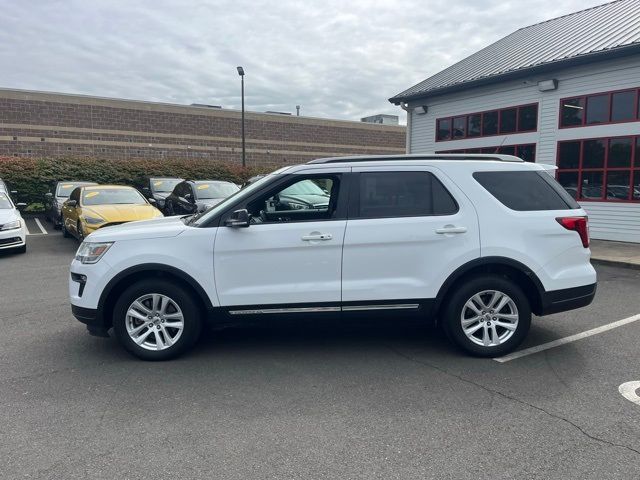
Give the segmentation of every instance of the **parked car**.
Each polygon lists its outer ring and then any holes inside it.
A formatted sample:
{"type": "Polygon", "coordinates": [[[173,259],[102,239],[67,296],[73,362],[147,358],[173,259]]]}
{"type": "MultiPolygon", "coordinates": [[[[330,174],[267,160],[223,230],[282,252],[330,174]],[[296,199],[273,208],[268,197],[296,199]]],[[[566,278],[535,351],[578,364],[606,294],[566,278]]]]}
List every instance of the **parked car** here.
{"type": "Polygon", "coordinates": [[[9,190],[9,188],[5,182],[1,179],[0,180],[0,192],[3,192],[7,194],[8,195],[14,195],[14,197],[17,193],[17,191],[15,190],[9,190]]]}
{"type": "Polygon", "coordinates": [[[159,177],[152,177],[148,179],[148,184],[143,187],[143,193],[149,198],[153,198],[156,202],[156,206],[161,210],[163,210],[165,206],[165,201],[177,184],[185,180],[181,178],[159,177]]]}
{"type": "Polygon", "coordinates": [[[98,185],[94,182],[76,181],[62,181],[54,183],[52,191],[45,194],[45,219],[53,224],[55,229],[59,229],[62,224],[62,217],[61,213],[63,204],[69,197],[72,191],[76,188],[81,186],[98,185]]]}
{"type": "Polygon", "coordinates": [[[266,176],[267,175],[261,174],[260,174],[249,178],[248,180],[241,185],[241,188],[245,188],[254,183],[258,180],[266,176]]]}
{"type": "Polygon", "coordinates": [[[19,210],[27,205],[23,203],[14,204],[7,192],[3,190],[0,193],[0,251],[9,249],[14,250],[20,253],[25,253],[27,248],[26,241],[26,226],[24,220],[21,215],[19,210]]]}
{"type": "Polygon", "coordinates": [[[99,185],[77,187],[72,191],[67,201],[62,206],[62,232],[65,237],[74,236],[80,240],[99,229],[132,221],[152,219],[162,217],[162,213],[151,204],[139,191],[132,187],[112,185],[99,185]]]}
{"type": "Polygon", "coordinates": [[[174,357],[189,349],[199,336],[204,321],[216,326],[300,316],[311,319],[389,314],[437,322],[457,346],[474,355],[486,357],[502,355],[514,350],[527,335],[533,313],[540,316],[581,307],[590,304],[596,292],[596,274],[590,262],[587,215],[543,167],[508,155],[466,154],[330,158],[278,170],[198,216],[169,218],[104,229],[83,243],[71,265],[69,287],[73,314],[95,335],[107,335],[111,327],[125,349],[143,359],[156,360],[174,357]],[[328,202],[300,209],[274,199],[311,181],[329,193],[328,202]]]}
{"type": "Polygon", "coordinates": [[[191,214],[200,213],[213,206],[240,190],[238,186],[233,183],[224,181],[201,180],[201,181],[186,180],[177,184],[171,194],[166,198],[164,211],[167,216],[191,214]]]}

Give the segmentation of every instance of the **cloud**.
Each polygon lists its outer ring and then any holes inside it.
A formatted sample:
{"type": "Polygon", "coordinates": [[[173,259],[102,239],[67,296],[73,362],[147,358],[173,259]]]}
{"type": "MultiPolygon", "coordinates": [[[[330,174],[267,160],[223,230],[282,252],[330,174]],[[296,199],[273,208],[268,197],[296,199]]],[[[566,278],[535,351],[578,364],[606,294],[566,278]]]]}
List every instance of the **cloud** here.
{"type": "Polygon", "coordinates": [[[521,27],[601,3],[601,0],[539,0],[535,2],[494,0],[323,0],[223,0],[215,1],[193,0],[52,0],[3,0],[0,24],[0,86],[6,87],[178,103],[204,103],[240,108],[239,80],[235,67],[242,64],[246,72],[246,105],[249,110],[295,111],[295,105],[302,105],[302,115],[355,119],[374,113],[400,114],[400,109],[388,103],[386,99],[521,27]]]}

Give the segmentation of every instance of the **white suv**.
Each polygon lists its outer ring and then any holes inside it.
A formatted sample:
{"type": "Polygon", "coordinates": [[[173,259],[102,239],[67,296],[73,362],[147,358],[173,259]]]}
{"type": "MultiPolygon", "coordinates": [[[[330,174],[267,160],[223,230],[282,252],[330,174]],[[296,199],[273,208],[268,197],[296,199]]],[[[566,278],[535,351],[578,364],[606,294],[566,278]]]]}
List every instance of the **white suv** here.
{"type": "Polygon", "coordinates": [[[591,264],[586,214],[542,166],[504,155],[405,155],[401,156],[328,158],[284,168],[263,178],[202,214],[130,223],[98,230],[86,238],[72,263],[69,287],[73,314],[95,335],[107,336],[111,327],[124,347],[139,358],[154,360],[172,358],[193,346],[205,322],[222,327],[248,320],[264,322],[296,316],[314,320],[355,316],[368,318],[385,313],[387,317],[409,316],[439,322],[453,342],[471,354],[482,356],[502,355],[516,348],[528,333],[532,314],[544,315],[589,305],[596,291],[596,274],[591,264]]]}

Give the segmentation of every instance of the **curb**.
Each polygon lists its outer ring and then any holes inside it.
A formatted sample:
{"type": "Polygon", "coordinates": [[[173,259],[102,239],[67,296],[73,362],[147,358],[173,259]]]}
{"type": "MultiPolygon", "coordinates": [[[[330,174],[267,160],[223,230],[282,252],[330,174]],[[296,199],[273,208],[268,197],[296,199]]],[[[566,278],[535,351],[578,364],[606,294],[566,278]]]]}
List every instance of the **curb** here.
{"type": "Polygon", "coordinates": [[[635,270],[640,270],[640,264],[632,263],[623,261],[609,260],[605,259],[591,258],[592,263],[601,265],[618,267],[621,268],[625,268],[635,270]]]}

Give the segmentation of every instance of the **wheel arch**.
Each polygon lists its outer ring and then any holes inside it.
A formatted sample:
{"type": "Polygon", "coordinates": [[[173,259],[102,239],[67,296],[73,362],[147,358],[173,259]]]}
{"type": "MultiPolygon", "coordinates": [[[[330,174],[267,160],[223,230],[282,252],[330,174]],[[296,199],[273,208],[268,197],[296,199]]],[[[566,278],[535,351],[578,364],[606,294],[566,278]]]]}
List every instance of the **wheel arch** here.
{"type": "Polygon", "coordinates": [[[451,274],[443,284],[436,297],[433,311],[437,316],[442,308],[446,303],[447,298],[465,279],[482,274],[495,274],[504,276],[513,281],[521,288],[528,299],[533,313],[541,315],[543,308],[543,300],[545,289],[536,274],[527,266],[515,260],[504,257],[482,257],[462,265],[451,274]]]}
{"type": "Polygon", "coordinates": [[[141,280],[151,278],[159,278],[172,281],[182,286],[189,291],[193,293],[194,299],[202,311],[203,315],[214,308],[207,294],[200,284],[192,277],[178,268],[163,264],[148,263],[134,266],[124,270],[118,274],[108,282],[101,295],[98,304],[98,309],[101,313],[106,328],[110,328],[112,323],[113,311],[117,298],[128,287],[134,283],[141,280]]]}

